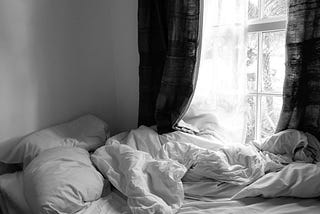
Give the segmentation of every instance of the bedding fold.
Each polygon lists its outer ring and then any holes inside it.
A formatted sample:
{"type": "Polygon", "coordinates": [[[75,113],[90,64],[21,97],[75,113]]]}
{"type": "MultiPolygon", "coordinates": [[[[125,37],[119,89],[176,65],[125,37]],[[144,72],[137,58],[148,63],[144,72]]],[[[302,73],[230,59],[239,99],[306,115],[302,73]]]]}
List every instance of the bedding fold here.
{"type": "Polygon", "coordinates": [[[119,142],[112,140],[106,146],[99,149],[91,156],[92,160],[103,175],[108,178],[111,183],[121,192],[128,197],[127,203],[132,213],[162,213],[167,214],[174,213],[182,206],[184,195],[183,186],[181,180],[182,176],[185,174],[186,168],[182,165],[175,161],[163,160],[155,160],[150,154],[143,151],[136,150],[127,145],[120,144],[119,142]]]}
{"type": "MultiPolygon", "coordinates": [[[[119,192],[127,197],[122,197],[121,203],[113,204],[118,199],[109,189],[106,196],[96,200],[85,200],[85,206],[80,205],[79,213],[100,213],[101,209],[130,213],[163,213],[167,214],[180,212],[184,213],[188,208],[188,199],[206,202],[216,200],[222,200],[229,204],[237,204],[249,197],[260,197],[271,198],[284,196],[289,197],[309,198],[320,197],[320,165],[319,161],[320,148],[318,140],[312,135],[295,130],[288,130],[274,135],[267,139],[261,146],[224,143],[220,138],[209,137],[205,138],[180,132],[175,132],[159,136],[152,128],[142,126],[135,130],[121,133],[107,140],[104,146],[97,149],[90,157],[96,169],[92,166],[92,173],[96,174],[97,168],[119,192]]],[[[30,199],[13,208],[12,198],[18,199],[14,195],[19,194],[23,197],[16,202],[23,202],[24,198],[19,192],[12,192],[10,186],[18,186],[23,173],[18,173],[7,175],[2,175],[0,181],[0,197],[2,205],[2,210],[9,213],[27,209],[25,205],[30,199]]],[[[56,155],[61,156],[63,151],[70,151],[64,155],[58,168],[54,161],[51,165],[53,170],[48,169],[48,165],[41,170],[48,170],[49,180],[44,177],[42,184],[35,180],[35,184],[45,186],[62,184],[60,179],[53,180],[54,170],[63,169],[61,175],[65,175],[65,167],[61,167],[61,163],[66,161],[75,150],[80,150],[86,154],[87,164],[91,166],[88,152],[79,148],[64,148],[45,150],[34,161],[40,158],[51,158],[52,151],[59,150],[56,155]]],[[[79,184],[74,190],[80,190],[84,186],[79,184]]],[[[77,176],[72,182],[84,177],[77,176]]],[[[89,182],[91,191],[94,182],[89,182]]],[[[24,191],[28,195],[33,191],[24,191]]],[[[65,177],[70,181],[70,176],[65,177]]],[[[38,163],[43,164],[42,159],[38,163]]],[[[32,161],[28,167],[32,167],[32,161]]],[[[31,202],[27,206],[35,204],[31,202]]],[[[79,169],[83,170],[82,164],[79,169]]],[[[66,207],[71,205],[67,202],[66,207]]],[[[31,188],[33,184],[26,187],[31,188]]],[[[57,198],[62,194],[58,193],[57,198]]],[[[228,207],[224,210],[228,212],[228,207]]],[[[191,213],[195,213],[193,209],[191,213]]]]}
{"type": "Polygon", "coordinates": [[[153,129],[142,126],[135,130],[117,135],[107,140],[106,145],[98,149],[90,158],[102,174],[122,193],[128,197],[127,203],[133,213],[176,213],[182,205],[184,197],[184,191],[182,182],[183,178],[193,178],[189,181],[196,182],[205,179],[233,185],[248,185],[262,177],[267,172],[275,172],[280,170],[284,167],[279,161],[271,156],[266,155],[251,145],[223,145],[216,141],[212,144],[218,144],[217,149],[208,149],[208,139],[206,139],[205,148],[199,146],[201,142],[193,141],[176,141],[172,138],[168,141],[169,138],[161,137],[153,129]]]}

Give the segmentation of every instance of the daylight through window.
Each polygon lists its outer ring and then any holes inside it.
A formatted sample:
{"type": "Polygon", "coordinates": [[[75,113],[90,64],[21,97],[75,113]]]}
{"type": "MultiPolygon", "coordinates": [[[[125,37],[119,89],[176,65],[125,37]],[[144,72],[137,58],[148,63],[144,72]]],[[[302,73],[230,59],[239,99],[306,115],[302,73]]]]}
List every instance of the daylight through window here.
{"type": "Polygon", "coordinates": [[[201,134],[207,134],[220,135],[226,138],[225,142],[240,143],[256,140],[261,141],[275,131],[282,105],[282,92],[285,70],[285,40],[287,1],[285,0],[203,0],[203,18],[199,71],[195,93],[190,106],[183,120],[192,129],[201,134]]]}
{"type": "Polygon", "coordinates": [[[247,86],[248,94],[247,101],[250,107],[247,124],[246,141],[255,140],[263,140],[274,132],[279,118],[282,105],[282,90],[285,72],[285,49],[287,1],[285,0],[249,0],[248,7],[248,31],[246,68],[247,76],[247,86]]]}

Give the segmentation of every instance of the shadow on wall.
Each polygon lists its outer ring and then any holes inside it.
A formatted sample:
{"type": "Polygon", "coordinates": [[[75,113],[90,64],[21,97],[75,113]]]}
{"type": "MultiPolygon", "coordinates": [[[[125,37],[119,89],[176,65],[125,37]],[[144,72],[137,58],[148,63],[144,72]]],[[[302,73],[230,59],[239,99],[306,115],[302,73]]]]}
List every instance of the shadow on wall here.
{"type": "Polygon", "coordinates": [[[89,112],[95,114],[103,119],[113,127],[116,98],[115,93],[115,79],[111,60],[109,30],[104,21],[110,19],[106,1],[67,0],[69,1],[35,0],[26,1],[22,0],[13,1],[9,0],[1,0],[0,5],[0,103],[1,108],[0,115],[0,140],[1,144],[8,139],[15,138],[45,127],[68,120],[89,112]]]}

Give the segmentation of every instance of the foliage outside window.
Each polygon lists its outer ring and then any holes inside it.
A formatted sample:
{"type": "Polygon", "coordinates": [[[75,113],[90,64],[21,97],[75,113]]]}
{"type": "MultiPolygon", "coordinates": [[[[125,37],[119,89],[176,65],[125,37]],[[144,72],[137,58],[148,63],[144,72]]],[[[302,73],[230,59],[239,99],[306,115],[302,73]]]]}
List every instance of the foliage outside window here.
{"type": "Polygon", "coordinates": [[[248,113],[248,117],[246,129],[246,142],[253,140],[261,141],[270,135],[274,133],[279,118],[282,105],[282,90],[285,72],[285,35],[287,4],[287,0],[249,0],[248,5],[248,28],[246,69],[247,75],[247,88],[248,92],[247,101],[250,107],[250,111],[248,113]]]}

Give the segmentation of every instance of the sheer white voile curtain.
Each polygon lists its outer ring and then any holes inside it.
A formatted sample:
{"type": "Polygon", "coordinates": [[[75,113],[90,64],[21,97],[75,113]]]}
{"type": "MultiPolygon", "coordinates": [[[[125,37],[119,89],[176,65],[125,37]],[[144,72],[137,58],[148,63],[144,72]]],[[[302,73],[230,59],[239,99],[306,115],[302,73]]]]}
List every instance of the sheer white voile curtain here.
{"type": "Polygon", "coordinates": [[[247,0],[203,0],[202,10],[203,20],[202,25],[201,52],[198,77],[196,85],[196,89],[189,107],[179,124],[182,127],[186,127],[191,130],[200,135],[213,135],[217,137],[222,137],[226,142],[235,143],[239,143],[244,142],[246,135],[247,105],[245,101],[246,97],[246,74],[245,70],[246,48],[246,38],[247,0]]]}

